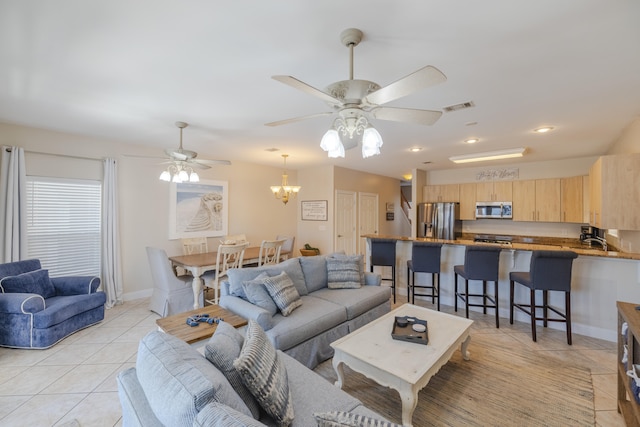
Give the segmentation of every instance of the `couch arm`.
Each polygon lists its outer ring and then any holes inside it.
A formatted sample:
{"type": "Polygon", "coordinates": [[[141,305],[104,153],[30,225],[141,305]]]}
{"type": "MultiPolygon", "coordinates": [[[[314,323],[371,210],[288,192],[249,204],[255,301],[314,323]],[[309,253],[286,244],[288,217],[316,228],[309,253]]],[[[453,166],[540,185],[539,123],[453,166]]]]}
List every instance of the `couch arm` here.
{"type": "Polygon", "coordinates": [[[262,329],[266,331],[273,327],[272,314],[264,309],[240,298],[235,296],[227,295],[221,297],[219,301],[220,306],[248,320],[252,319],[258,322],[262,329]]]}
{"type": "Polygon", "coordinates": [[[381,275],[376,273],[366,272],[365,273],[365,285],[370,286],[380,286],[381,284],[381,275]]]}
{"type": "Polygon", "coordinates": [[[52,277],[51,281],[56,290],[56,295],[61,296],[65,296],[87,294],[95,293],[100,285],[100,278],[96,276],[68,276],[64,277],[52,277]]]}
{"type": "Polygon", "coordinates": [[[45,309],[45,301],[43,297],[37,294],[25,293],[2,293],[0,296],[0,313],[11,314],[23,314],[39,312],[45,309]]]}

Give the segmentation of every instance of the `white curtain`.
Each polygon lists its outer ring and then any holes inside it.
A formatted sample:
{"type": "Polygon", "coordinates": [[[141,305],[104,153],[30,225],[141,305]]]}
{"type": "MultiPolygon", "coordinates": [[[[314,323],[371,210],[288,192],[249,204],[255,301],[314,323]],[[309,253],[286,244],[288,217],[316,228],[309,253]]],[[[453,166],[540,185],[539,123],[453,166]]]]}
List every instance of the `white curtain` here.
{"type": "Polygon", "coordinates": [[[123,302],[122,297],[123,293],[118,219],[117,172],[117,165],[116,160],[108,158],[104,160],[103,194],[102,197],[103,201],[102,230],[102,287],[107,296],[106,307],[110,308],[123,302]]]}
{"type": "Polygon", "coordinates": [[[3,244],[0,248],[0,261],[5,262],[12,262],[27,258],[27,238],[25,213],[26,209],[26,198],[25,193],[26,177],[24,149],[20,147],[11,147],[3,146],[0,158],[1,163],[0,170],[0,240],[3,244]]]}

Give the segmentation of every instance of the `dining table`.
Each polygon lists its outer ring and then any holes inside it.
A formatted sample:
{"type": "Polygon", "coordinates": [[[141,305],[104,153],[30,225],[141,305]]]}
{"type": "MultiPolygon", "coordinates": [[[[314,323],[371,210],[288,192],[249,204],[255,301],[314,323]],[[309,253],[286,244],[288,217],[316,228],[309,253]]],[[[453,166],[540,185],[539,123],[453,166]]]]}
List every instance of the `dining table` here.
{"type": "MultiPolygon", "coordinates": [[[[192,284],[192,288],[194,296],[194,309],[200,308],[199,301],[199,297],[202,290],[203,281],[201,277],[207,271],[216,271],[217,250],[198,254],[171,256],[169,259],[173,265],[181,267],[192,274],[193,278],[192,284]]],[[[244,250],[243,265],[253,264],[257,264],[259,260],[260,246],[248,247],[244,250]]]]}

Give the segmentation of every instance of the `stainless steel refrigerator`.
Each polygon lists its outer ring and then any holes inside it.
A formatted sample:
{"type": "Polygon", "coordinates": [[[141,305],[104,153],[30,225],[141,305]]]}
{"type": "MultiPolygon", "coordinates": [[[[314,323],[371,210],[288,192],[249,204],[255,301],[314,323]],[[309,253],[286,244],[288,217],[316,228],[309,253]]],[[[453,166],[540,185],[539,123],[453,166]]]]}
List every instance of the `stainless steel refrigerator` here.
{"type": "Polygon", "coordinates": [[[418,204],[417,233],[417,237],[424,237],[450,240],[454,240],[462,234],[462,222],[460,219],[460,207],[459,203],[447,202],[445,203],[424,203],[418,204]]]}

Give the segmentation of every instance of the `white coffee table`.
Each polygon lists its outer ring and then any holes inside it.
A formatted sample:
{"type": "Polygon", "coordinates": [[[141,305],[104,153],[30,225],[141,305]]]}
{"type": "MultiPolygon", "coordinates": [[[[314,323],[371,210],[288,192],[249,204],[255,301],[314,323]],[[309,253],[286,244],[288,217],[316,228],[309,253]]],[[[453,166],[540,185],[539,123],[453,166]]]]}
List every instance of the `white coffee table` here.
{"type": "Polygon", "coordinates": [[[338,378],[335,384],[342,389],[344,382],[343,364],[384,386],[392,388],[399,392],[402,403],[402,423],[406,426],[412,426],[412,418],[418,399],[418,393],[450,358],[455,350],[460,345],[463,358],[468,361],[469,355],[467,349],[470,339],[471,320],[408,304],[404,304],[396,309],[331,344],[335,351],[332,363],[338,378]],[[395,316],[411,316],[428,321],[428,345],[396,340],[391,336],[395,316]]]}

